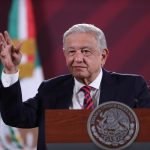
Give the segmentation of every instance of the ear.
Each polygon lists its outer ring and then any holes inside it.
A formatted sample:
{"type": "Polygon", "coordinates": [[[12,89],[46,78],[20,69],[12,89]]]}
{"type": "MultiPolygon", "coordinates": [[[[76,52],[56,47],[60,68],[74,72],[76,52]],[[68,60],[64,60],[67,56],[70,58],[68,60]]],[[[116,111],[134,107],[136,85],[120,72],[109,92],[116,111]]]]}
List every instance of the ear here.
{"type": "Polygon", "coordinates": [[[101,66],[103,67],[107,59],[109,52],[109,50],[107,49],[103,49],[102,52],[101,57],[102,55],[101,62],[101,66]]]}

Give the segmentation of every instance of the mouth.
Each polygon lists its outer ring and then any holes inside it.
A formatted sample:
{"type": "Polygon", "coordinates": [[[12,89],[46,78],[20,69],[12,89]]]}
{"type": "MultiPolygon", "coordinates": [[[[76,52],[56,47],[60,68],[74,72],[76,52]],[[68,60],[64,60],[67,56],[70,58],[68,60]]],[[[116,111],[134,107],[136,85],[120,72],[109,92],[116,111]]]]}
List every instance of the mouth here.
{"type": "Polygon", "coordinates": [[[78,69],[87,68],[84,66],[73,66],[73,68],[78,69]]]}

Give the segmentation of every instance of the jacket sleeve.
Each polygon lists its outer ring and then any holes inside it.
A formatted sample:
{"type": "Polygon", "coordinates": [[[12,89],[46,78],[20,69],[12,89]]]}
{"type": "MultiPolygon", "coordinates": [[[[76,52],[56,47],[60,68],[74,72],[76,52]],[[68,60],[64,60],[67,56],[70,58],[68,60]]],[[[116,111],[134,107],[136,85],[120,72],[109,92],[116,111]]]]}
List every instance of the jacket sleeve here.
{"type": "Polygon", "coordinates": [[[135,82],[135,90],[136,96],[137,106],[142,108],[142,107],[146,108],[150,108],[150,88],[146,82],[143,77],[139,76],[137,76],[135,82]]]}
{"type": "Polygon", "coordinates": [[[9,87],[5,88],[4,88],[2,84],[0,86],[0,105],[1,115],[4,122],[8,125],[16,127],[25,128],[30,128],[37,127],[38,125],[38,95],[33,98],[28,100],[24,102],[22,102],[22,96],[20,84],[19,79],[16,83],[9,87]]]}

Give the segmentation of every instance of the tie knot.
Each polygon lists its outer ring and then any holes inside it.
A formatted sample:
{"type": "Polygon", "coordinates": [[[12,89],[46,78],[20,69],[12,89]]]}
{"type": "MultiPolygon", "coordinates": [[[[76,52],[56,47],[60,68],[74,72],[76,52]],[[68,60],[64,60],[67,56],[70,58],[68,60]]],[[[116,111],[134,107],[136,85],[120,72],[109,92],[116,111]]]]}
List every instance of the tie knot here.
{"type": "Polygon", "coordinates": [[[82,90],[85,94],[86,93],[90,94],[91,88],[90,86],[84,86],[81,88],[81,92],[82,90]]]}

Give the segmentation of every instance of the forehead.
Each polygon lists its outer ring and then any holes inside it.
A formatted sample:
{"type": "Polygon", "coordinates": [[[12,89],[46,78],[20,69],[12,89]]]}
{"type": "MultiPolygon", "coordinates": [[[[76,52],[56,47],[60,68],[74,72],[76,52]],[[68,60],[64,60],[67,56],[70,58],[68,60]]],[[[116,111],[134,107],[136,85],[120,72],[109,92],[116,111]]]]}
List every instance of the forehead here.
{"type": "Polygon", "coordinates": [[[96,38],[96,37],[95,33],[87,33],[81,32],[79,33],[72,33],[67,36],[65,40],[65,46],[79,46],[82,45],[80,46],[96,45],[97,47],[98,42],[96,38]]]}

